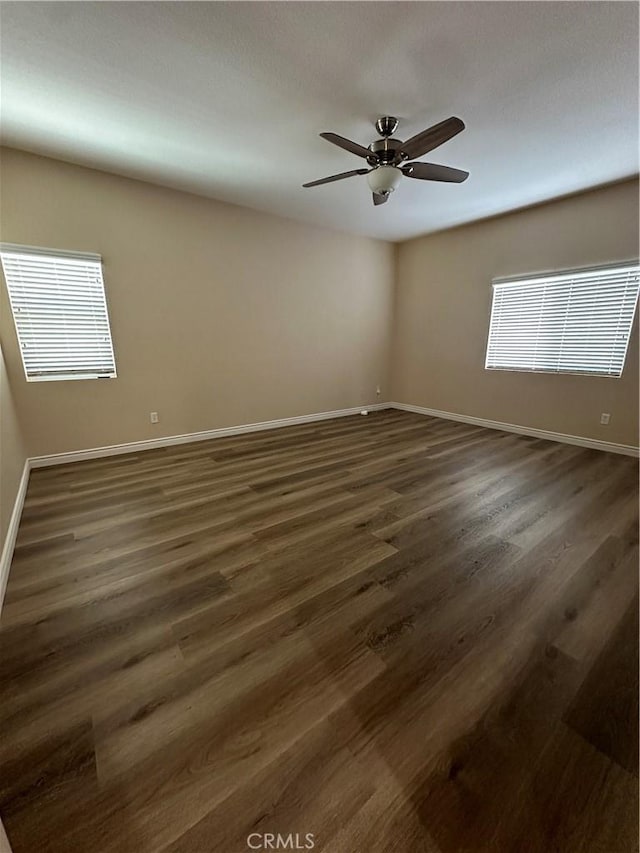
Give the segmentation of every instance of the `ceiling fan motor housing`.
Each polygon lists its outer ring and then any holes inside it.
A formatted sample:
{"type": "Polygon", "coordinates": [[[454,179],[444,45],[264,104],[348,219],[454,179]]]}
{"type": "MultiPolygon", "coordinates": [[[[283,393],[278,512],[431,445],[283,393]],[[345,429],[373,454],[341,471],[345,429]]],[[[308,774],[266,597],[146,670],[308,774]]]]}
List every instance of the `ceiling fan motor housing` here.
{"type": "Polygon", "coordinates": [[[378,163],[382,165],[389,165],[397,163],[406,158],[401,153],[402,141],[394,138],[385,138],[374,141],[369,147],[373,156],[366,159],[370,165],[374,166],[378,163]]]}

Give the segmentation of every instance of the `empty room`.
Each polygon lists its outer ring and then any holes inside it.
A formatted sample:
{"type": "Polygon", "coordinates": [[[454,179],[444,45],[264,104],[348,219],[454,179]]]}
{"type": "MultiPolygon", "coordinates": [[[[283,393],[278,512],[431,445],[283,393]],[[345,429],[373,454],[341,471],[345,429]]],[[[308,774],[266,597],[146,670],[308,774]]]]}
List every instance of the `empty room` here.
{"type": "Polygon", "coordinates": [[[235,853],[300,849],[325,853],[631,853],[638,850],[638,421],[639,166],[638,3],[616,2],[0,2],[0,851],[16,853],[235,853]]]}

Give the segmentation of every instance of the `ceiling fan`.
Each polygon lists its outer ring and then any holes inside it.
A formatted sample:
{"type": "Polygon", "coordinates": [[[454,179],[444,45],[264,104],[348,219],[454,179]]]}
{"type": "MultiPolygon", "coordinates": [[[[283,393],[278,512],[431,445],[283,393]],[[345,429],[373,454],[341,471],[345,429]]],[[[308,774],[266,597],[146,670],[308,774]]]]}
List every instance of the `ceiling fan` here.
{"type": "Polygon", "coordinates": [[[441,145],[465,129],[463,121],[456,117],[451,117],[415,135],[405,142],[392,138],[399,121],[393,116],[383,116],[375,122],[376,129],[382,138],[376,140],[367,148],[334,133],[324,132],[319,136],[340,147],[365,159],[371,168],[363,168],[341,173],[303,184],[303,187],[312,187],[358,175],[367,175],[367,181],[372,191],[374,206],[385,203],[403,176],[423,180],[460,183],[467,179],[469,172],[437,164],[406,161],[423,155],[441,145]]]}

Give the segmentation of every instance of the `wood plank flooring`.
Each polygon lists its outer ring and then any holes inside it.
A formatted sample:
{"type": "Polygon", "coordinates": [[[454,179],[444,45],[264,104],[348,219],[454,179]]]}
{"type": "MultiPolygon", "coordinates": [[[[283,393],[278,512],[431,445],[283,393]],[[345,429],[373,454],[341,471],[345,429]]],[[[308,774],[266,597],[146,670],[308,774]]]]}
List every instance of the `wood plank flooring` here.
{"type": "Polygon", "coordinates": [[[634,459],[392,410],[33,471],[2,614],[0,639],[0,812],[15,853],[238,853],[313,840],[313,850],[328,853],[623,853],[638,850],[638,472],[634,459]]]}

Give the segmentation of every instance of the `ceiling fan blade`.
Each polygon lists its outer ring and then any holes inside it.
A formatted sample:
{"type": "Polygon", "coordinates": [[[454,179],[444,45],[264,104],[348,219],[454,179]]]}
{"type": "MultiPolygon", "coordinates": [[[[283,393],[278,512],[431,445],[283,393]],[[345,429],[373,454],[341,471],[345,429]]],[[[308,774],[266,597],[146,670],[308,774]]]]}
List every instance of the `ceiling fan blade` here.
{"type": "Polygon", "coordinates": [[[412,137],[402,145],[402,152],[409,159],[419,157],[441,145],[465,129],[465,125],[463,121],[456,117],[451,117],[412,137]]]}
{"type": "Polygon", "coordinates": [[[377,158],[375,154],[367,148],[360,145],[337,134],[329,132],[324,132],[319,134],[320,136],[330,142],[345,150],[364,158],[375,157],[377,158]]]}
{"type": "Polygon", "coordinates": [[[314,181],[303,184],[302,187],[312,187],[324,184],[357,175],[367,174],[370,170],[368,169],[358,169],[338,174],[314,181]]]}
{"type": "Polygon", "coordinates": [[[469,175],[468,172],[450,167],[436,164],[415,162],[406,164],[400,167],[405,176],[422,180],[461,183],[466,180],[469,175]]]}
{"type": "Polygon", "coordinates": [[[373,203],[375,206],[383,204],[388,201],[390,193],[376,193],[372,193],[373,203]]]}

